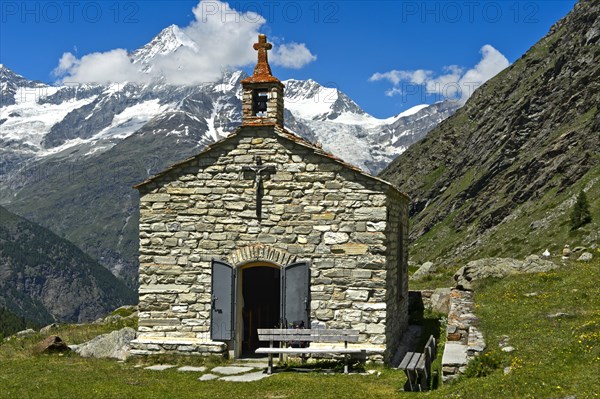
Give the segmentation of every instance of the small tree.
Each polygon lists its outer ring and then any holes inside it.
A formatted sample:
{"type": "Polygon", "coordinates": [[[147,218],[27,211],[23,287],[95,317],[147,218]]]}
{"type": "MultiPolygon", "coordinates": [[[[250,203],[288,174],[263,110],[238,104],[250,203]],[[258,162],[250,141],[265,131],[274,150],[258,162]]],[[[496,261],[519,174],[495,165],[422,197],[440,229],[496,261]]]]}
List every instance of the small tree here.
{"type": "Polygon", "coordinates": [[[576,202],[573,208],[570,216],[571,222],[571,230],[575,230],[580,227],[586,224],[591,222],[592,218],[589,207],[589,204],[585,192],[582,190],[579,194],[576,202]]]}

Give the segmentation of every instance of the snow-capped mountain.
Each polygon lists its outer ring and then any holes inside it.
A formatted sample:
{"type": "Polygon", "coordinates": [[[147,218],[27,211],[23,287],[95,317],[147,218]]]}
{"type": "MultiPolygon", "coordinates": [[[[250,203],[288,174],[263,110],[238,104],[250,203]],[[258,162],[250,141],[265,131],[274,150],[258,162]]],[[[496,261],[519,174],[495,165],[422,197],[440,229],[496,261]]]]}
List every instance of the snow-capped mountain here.
{"type": "Polygon", "coordinates": [[[413,143],[423,138],[427,132],[458,109],[457,102],[447,101],[431,105],[419,105],[390,118],[382,119],[375,118],[364,111],[348,96],[336,88],[322,86],[311,79],[305,81],[293,80],[284,81],[285,87],[285,106],[292,114],[312,131],[324,148],[345,160],[371,173],[377,173],[413,143]]]}
{"type": "Polygon", "coordinates": [[[7,105],[15,104],[17,100],[21,98],[24,93],[17,94],[18,90],[29,88],[31,89],[49,87],[45,84],[38,81],[31,81],[16,73],[0,64],[0,107],[7,105]]]}
{"type": "MultiPolygon", "coordinates": [[[[2,97],[0,104],[0,202],[16,213],[41,224],[73,242],[131,285],[135,285],[137,250],[137,201],[132,185],[178,161],[198,152],[207,145],[226,136],[241,123],[241,80],[247,76],[243,71],[227,71],[218,82],[182,86],[169,85],[159,78],[145,84],[131,84],[52,86],[29,80],[0,65],[2,97]]],[[[456,103],[448,102],[419,106],[388,119],[377,119],[367,113],[339,89],[325,87],[312,80],[284,80],[286,109],[284,116],[286,128],[312,142],[319,142],[325,150],[372,173],[377,173],[403,151],[458,108],[456,103]]],[[[148,44],[130,54],[131,59],[144,71],[151,71],[156,59],[178,51],[198,51],[197,45],[175,25],[163,31],[148,44]]]]}
{"type": "Polygon", "coordinates": [[[142,65],[142,70],[148,72],[152,69],[153,63],[158,57],[170,55],[177,52],[181,48],[189,49],[195,52],[200,51],[196,43],[184,33],[182,29],[175,25],[171,25],[163,30],[147,44],[131,53],[130,57],[133,63],[142,65]]]}
{"type": "MultiPolygon", "coordinates": [[[[0,151],[8,157],[17,159],[40,158],[66,153],[68,157],[105,151],[121,140],[136,132],[152,121],[143,131],[153,126],[155,133],[195,135],[201,147],[222,138],[241,122],[241,80],[248,75],[240,71],[225,73],[221,81],[191,86],[171,86],[158,81],[147,84],[116,83],[106,86],[90,85],[53,87],[42,83],[29,81],[5,67],[0,67],[2,87],[8,87],[0,114],[0,151]]],[[[286,128],[310,140],[320,142],[326,150],[372,173],[376,173],[414,142],[423,137],[426,132],[448,116],[458,107],[449,101],[429,106],[422,105],[391,118],[377,119],[368,114],[338,88],[327,88],[312,80],[289,80],[283,82],[286,87],[286,128]]],[[[0,175],[10,171],[11,166],[3,165],[0,175]]]]}

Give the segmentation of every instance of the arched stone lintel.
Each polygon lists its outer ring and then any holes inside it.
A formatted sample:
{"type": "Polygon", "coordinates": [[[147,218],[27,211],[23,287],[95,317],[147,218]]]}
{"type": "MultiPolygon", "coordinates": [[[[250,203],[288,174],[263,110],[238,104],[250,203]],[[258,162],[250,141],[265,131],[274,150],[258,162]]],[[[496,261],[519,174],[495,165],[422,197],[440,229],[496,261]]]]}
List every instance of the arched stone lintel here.
{"type": "Polygon", "coordinates": [[[237,249],[227,257],[228,262],[236,267],[254,261],[262,261],[271,262],[282,266],[286,266],[296,261],[296,256],[289,253],[283,250],[274,248],[263,244],[255,244],[237,249]]]}

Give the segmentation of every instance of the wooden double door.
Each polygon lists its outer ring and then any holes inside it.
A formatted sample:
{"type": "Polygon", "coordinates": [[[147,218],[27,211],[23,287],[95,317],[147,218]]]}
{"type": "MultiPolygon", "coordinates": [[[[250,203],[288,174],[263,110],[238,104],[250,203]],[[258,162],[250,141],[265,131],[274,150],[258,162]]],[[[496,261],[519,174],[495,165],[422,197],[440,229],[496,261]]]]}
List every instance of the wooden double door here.
{"type": "Polygon", "coordinates": [[[251,355],[260,344],[255,331],[259,328],[291,328],[301,326],[309,329],[310,279],[310,268],[307,262],[299,262],[283,267],[263,262],[253,262],[237,269],[224,262],[214,261],[212,267],[211,339],[217,341],[231,341],[237,355],[251,355]]]}

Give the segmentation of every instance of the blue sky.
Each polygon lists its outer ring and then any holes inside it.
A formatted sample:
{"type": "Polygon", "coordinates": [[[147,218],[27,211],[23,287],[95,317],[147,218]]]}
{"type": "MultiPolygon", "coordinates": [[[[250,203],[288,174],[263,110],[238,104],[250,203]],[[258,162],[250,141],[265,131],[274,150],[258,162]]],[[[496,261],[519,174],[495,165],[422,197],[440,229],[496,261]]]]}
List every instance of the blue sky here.
{"type": "Polygon", "coordinates": [[[224,55],[223,46],[235,50],[240,43],[246,48],[247,35],[265,32],[276,47],[287,48],[290,52],[274,56],[273,73],[280,78],[313,79],[327,86],[334,86],[345,92],[370,114],[382,118],[394,115],[415,105],[440,100],[448,91],[430,89],[437,84],[482,75],[485,79],[506,61],[511,64],[548,32],[549,28],[573,8],[575,0],[516,1],[231,1],[228,10],[218,1],[100,1],[34,1],[28,2],[3,0],[0,4],[0,62],[28,78],[52,83],[62,77],[52,73],[63,59],[62,79],[75,77],[74,68],[90,53],[108,53],[116,49],[133,50],[147,43],[164,28],[172,24],[189,29],[192,23],[199,39],[198,47],[206,46],[209,58],[195,59],[193,65],[203,71],[212,66],[201,63],[229,63],[251,72],[253,64],[248,62],[248,53],[240,51],[244,56],[224,55]],[[298,62],[285,62],[283,55],[298,62]],[[204,23],[213,23],[212,28],[207,30],[204,23]],[[230,19],[221,26],[217,22],[230,19]]]}

